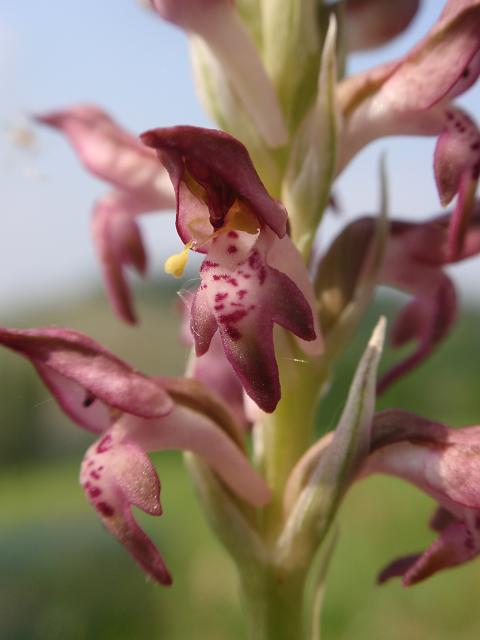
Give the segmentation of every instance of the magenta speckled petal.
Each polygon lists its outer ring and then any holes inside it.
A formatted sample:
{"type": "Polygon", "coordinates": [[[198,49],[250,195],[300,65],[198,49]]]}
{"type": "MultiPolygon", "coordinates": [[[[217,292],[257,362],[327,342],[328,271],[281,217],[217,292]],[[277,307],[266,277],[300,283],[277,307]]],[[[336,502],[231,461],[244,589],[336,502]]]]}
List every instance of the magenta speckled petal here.
{"type": "Polygon", "coordinates": [[[210,419],[196,411],[177,405],[169,415],[156,420],[147,420],[125,415],[115,424],[115,433],[121,436],[122,440],[131,440],[147,451],[166,450],[174,449],[193,452],[202,458],[218,475],[233,492],[254,506],[261,506],[267,503],[270,498],[270,492],[262,477],[253,468],[245,454],[219,426],[210,419]]]}
{"type": "Polygon", "coordinates": [[[450,101],[470,88],[480,75],[480,0],[463,1],[451,0],[430,32],[403,58],[347,78],[338,84],[337,101],[345,119],[339,142],[338,172],[340,172],[357,152],[373,140],[390,135],[440,135],[444,129],[444,111],[451,108],[450,101]]]}
{"type": "Polygon", "coordinates": [[[468,224],[473,211],[475,193],[480,173],[480,132],[471,118],[465,113],[457,109],[447,111],[447,125],[437,142],[434,159],[435,178],[442,205],[445,206],[450,203],[454,196],[458,194],[458,201],[451,220],[448,244],[450,259],[455,260],[461,252],[468,224]]]}
{"type": "Polygon", "coordinates": [[[388,81],[385,88],[389,95],[400,103],[403,110],[420,110],[430,108],[442,99],[454,97],[467,90],[476,80],[480,71],[478,56],[480,49],[480,2],[476,0],[465,1],[449,0],[439,19],[426,36],[405,57],[397,70],[388,81]]]}
{"type": "Polygon", "coordinates": [[[89,448],[82,465],[80,481],[90,502],[95,508],[107,529],[120,541],[148,575],[162,584],[171,584],[171,578],[157,549],[132,516],[131,507],[136,506],[151,515],[161,516],[160,493],[160,483],[155,470],[145,452],[176,449],[190,451],[200,456],[232,491],[255,507],[262,506],[270,499],[270,492],[263,479],[252,466],[242,450],[210,419],[193,410],[178,405],[170,414],[159,419],[149,420],[128,415],[121,416],[101,438],[89,448]]]}
{"type": "Polygon", "coordinates": [[[312,310],[304,295],[293,281],[285,274],[270,266],[268,257],[270,248],[277,239],[271,231],[264,229],[256,238],[244,232],[231,231],[215,238],[200,271],[201,282],[192,306],[191,328],[198,355],[205,353],[216,329],[218,329],[226,356],[251,398],[266,412],[273,411],[280,397],[280,387],[273,341],[273,324],[278,324],[304,340],[315,340],[316,336],[312,310]]]}
{"type": "Polygon", "coordinates": [[[130,511],[133,505],[152,515],[161,516],[160,493],[160,484],[155,469],[142,449],[133,442],[123,441],[113,431],[107,433],[89,448],[82,464],[80,481],[88,499],[96,510],[107,530],[115,536],[150,577],[164,585],[171,585],[171,577],[158,551],[153,543],[140,527],[130,511]]]}
{"type": "Polygon", "coordinates": [[[19,353],[30,360],[65,412],[80,425],[92,431],[100,432],[109,427],[112,421],[111,408],[148,418],[160,417],[171,411],[173,404],[170,398],[160,385],[136,371],[89,338],[77,332],[65,329],[49,328],[23,330],[0,328],[0,344],[19,353]]]}
{"type": "MultiPolygon", "coordinates": [[[[150,130],[140,137],[147,146],[156,149],[170,175],[177,197],[177,228],[183,241],[187,242],[196,236],[191,230],[197,223],[198,212],[183,206],[182,200],[179,196],[181,185],[189,178],[197,183],[197,189],[203,191],[205,201],[208,205],[211,226],[210,233],[224,225],[226,215],[236,200],[246,205],[259,222],[268,226],[281,238],[286,232],[287,215],[283,205],[269,196],[259,177],[243,144],[228,134],[218,130],[187,126],[179,126],[168,128],[150,130]]],[[[196,200],[202,201],[197,195],[196,200]]]]}

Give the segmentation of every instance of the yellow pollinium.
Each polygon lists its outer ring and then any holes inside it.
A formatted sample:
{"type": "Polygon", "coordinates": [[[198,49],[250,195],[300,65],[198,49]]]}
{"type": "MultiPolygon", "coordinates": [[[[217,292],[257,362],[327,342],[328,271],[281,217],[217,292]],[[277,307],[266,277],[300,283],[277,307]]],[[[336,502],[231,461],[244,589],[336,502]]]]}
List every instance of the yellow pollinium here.
{"type": "MultiPolygon", "coordinates": [[[[172,255],[165,261],[164,268],[166,273],[179,279],[183,274],[188,261],[188,254],[190,249],[195,245],[196,249],[206,244],[216,237],[232,230],[249,233],[254,235],[258,232],[259,226],[258,219],[245,207],[236,201],[227,214],[225,218],[225,224],[219,229],[206,238],[193,240],[188,242],[180,253],[172,255]]],[[[195,231],[192,224],[189,227],[191,232],[195,231]]]]}
{"type": "Polygon", "coordinates": [[[180,278],[183,274],[188,261],[188,256],[189,252],[194,242],[193,240],[186,244],[181,252],[177,254],[172,255],[166,260],[164,265],[164,269],[166,273],[175,277],[180,278]]]}

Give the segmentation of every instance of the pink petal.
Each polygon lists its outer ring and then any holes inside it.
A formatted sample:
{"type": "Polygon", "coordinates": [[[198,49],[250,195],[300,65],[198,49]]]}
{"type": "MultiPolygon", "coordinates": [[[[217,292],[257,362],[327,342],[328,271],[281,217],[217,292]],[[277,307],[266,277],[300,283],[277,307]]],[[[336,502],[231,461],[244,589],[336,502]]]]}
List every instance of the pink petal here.
{"type": "Polygon", "coordinates": [[[204,415],[185,407],[177,406],[168,416],[155,420],[147,420],[125,415],[116,423],[115,432],[122,441],[133,441],[147,451],[166,450],[172,449],[192,452],[200,456],[219,476],[233,492],[254,506],[263,506],[270,498],[270,492],[263,479],[253,468],[245,454],[218,425],[204,415]]]}
{"type": "Polygon", "coordinates": [[[139,194],[116,191],[105,196],[96,203],[92,220],[92,235],[102,269],[104,279],[109,300],[113,308],[119,317],[130,324],[136,322],[130,290],[125,276],[125,266],[132,266],[140,275],[144,275],[147,265],[147,258],[139,227],[135,219],[137,214],[157,209],[155,199],[139,194]]]}
{"type": "Polygon", "coordinates": [[[356,152],[374,139],[389,135],[437,135],[443,131],[443,112],[450,100],[464,92],[476,81],[480,72],[480,4],[478,0],[465,2],[453,0],[446,7],[440,18],[425,38],[404,57],[391,63],[385,64],[359,75],[348,78],[339,84],[337,95],[339,107],[345,119],[338,152],[338,173],[343,169],[356,152]]]}
{"type": "MultiPolygon", "coordinates": [[[[213,337],[206,353],[198,358],[192,351],[185,375],[201,382],[213,393],[218,394],[219,398],[227,405],[239,424],[243,427],[247,427],[249,422],[253,422],[247,417],[242,386],[227,360],[223,348],[219,334],[217,333],[213,337]]],[[[181,338],[188,347],[194,347],[194,341],[190,325],[191,311],[194,295],[190,293],[182,295],[181,309],[182,317],[181,338]]]]}
{"type": "Polygon", "coordinates": [[[428,109],[446,97],[459,95],[457,82],[465,80],[465,75],[469,77],[468,83],[461,85],[464,91],[476,80],[480,71],[477,55],[480,50],[480,4],[477,0],[466,3],[451,0],[437,22],[425,37],[405,58],[402,64],[386,84],[384,91],[401,102],[403,110],[417,110],[428,109]]]}
{"type": "MultiPolygon", "coordinates": [[[[456,319],[457,311],[457,305],[454,285],[446,275],[431,271],[427,279],[431,285],[430,292],[420,291],[416,297],[402,309],[396,319],[392,330],[391,339],[393,347],[400,347],[412,340],[417,341],[417,346],[411,354],[402,360],[381,377],[378,387],[378,393],[382,393],[395,381],[409,372],[429,356],[436,347],[448,334],[456,319]]],[[[402,289],[401,281],[397,279],[397,286],[402,289]]],[[[391,280],[387,280],[387,284],[391,284],[391,280]]]]}
{"type": "MultiPolygon", "coordinates": [[[[259,177],[243,144],[228,134],[217,130],[186,126],[180,126],[169,128],[151,130],[140,136],[146,145],[157,150],[169,173],[177,196],[177,229],[183,241],[187,242],[194,237],[190,227],[196,222],[191,213],[182,206],[180,189],[186,178],[185,171],[198,183],[199,189],[204,191],[204,200],[197,195],[197,200],[202,200],[208,204],[211,228],[210,233],[223,225],[227,213],[236,200],[243,202],[260,222],[270,227],[280,238],[286,234],[287,215],[283,206],[269,196],[259,177]]],[[[195,210],[194,217],[199,214],[195,210]]]]}
{"type": "Polygon", "coordinates": [[[217,328],[219,330],[226,356],[242,383],[246,391],[264,411],[273,411],[280,397],[280,387],[273,343],[273,323],[278,324],[304,340],[315,340],[315,332],[312,309],[298,287],[288,276],[268,264],[268,253],[276,236],[264,229],[256,239],[246,233],[231,231],[214,239],[200,272],[202,283],[197,291],[192,308],[192,319],[191,326],[198,355],[205,353],[217,328]]]}
{"type": "Polygon", "coordinates": [[[268,264],[284,274],[293,282],[294,282],[308,303],[312,312],[314,326],[314,330],[316,337],[314,340],[304,340],[298,337],[298,341],[304,353],[314,356],[320,355],[324,350],[324,344],[317,313],[312,311],[317,308],[317,301],[311,278],[304,261],[300,253],[289,236],[285,235],[282,239],[276,240],[272,243],[268,253],[268,264]]]}
{"type": "Polygon", "coordinates": [[[458,201],[450,224],[449,241],[449,252],[451,260],[455,260],[460,254],[469,221],[473,212],[474,196],[480,172],[480,133],[471,118],[459,109],[447,111],[447,127],[438,140],[435,152],[434,163],[436,181],[442,205],[447,205],[458,193],[458,201]]]}
{"type": "Polygon", "coordinates": [[[430,523],[431,528],[440,534],[438,538],[424,553],[395,560],[382,571],[379,577],[380,583],[396,576],[403,576],[403,585],[408,586],[421,581],[440,570],[456,566],[470,560],[480,553],[480,462],[478,456],[480,441],[480,427],[476,426],[459,429],[449,429],[445,426],[399,410],[389,410],[376,415],[374,421],[371,453],[363,469],[362,475],[378,472],[390,474],[407,480],[437,500],[440,505],[430,523]]]}
{"type": "Polygon", "coordinates": [[[240,424],[246,427],[248,422],[245,412],[243,390],[242,386],[225,356],[221,340],[218,332],[213,338],[207,353],[200,357],[193,356],[191,362],[189,369],[189,374],[193,378],[203,383],[211,390],[219,395],[222,400],[226,403],[240,424]]]}
{"type": "Polygon", "coordinates": [[[65,412],[74,420],[91,431],[102,431],[109,427],[112,421],[112,408],[148,418],[158,417],[167,414],[172,408],[172,401],[160,385],[132,369],[125,363],[114,356],[94,341],[80,333],[64,329],[49,328],[21,330],[0,328],[0,344],[17,352],[30,360],[65,412]]]}
{"type": "Polygon", "coordinates": [[[156,161],[155,154],[148,149],[135,137],[128,133],[113,121],[107,113],[93,105],[77,105],[60,111],[37,115],[36,118],[38,122],[54,127],[66,135],[87,170],[91,173],[123,191],[154,195],[156,199],[156,208],[170,208],[174,206],[173,193],[169,186],[166,173],[161,165],[156,161]]]}
{"type": "MultiPolygon", "coordinates": [[[[478,203],[474,203],[468,226],[465,231],[461,250],[453,261],[449,249],[450,215],[439,216],[420,223],[397,220],[392,220],[385,247],[383,263],[377,276],[378,283],[399,289],[411,295],[412,299],[402,309],[395,320],[390,335],[391,344],[395,347],[405,346],[410,340],[417,343],[413,351],[382,376],[378,389],[380,394],[391,384],[420,364],[448,334],[455,321],[457,308],[455,289],[452,282],[442,269],[452,262],[458,262],[480,253],[480,211],[478,203]]],[[[328,334],[339,314],[352,299],[352,293],[357,285],[357,277],[362,271],[368,259],[371,242],[374,232],[374,218],[362,218],[347,226],[337,238],[320,265],[316,284],[323,330],[328,334]],[[328,301],[329,288],[338,291],[338,300],[328,301]]]]}
{"type": "Polygon", "coordinates": [[[125,547],[146,573],[155,580],[165,585],[171,584],[171,577],[159,553],[153,543],[139,526],[132,515],[131,508],[135,506],[152,515],[161,516],[160,495],[160,484],[154,468],[141,448],[131,442],[120,442],[114,432],[109,432],[88,450],[83,462],[80,477],[80,481],[89,500],[96,510],[105,526],[125,547]]]}
{"type": "Polygon", "coordinates": [[[411,354],[407,356],[383,375],[379,383],[378,392],[382,393],[388,386],[420,364],[446,336],[455,322],[457,309],[455,289],[450,279],[441,270],[446,242],[446,219],[442,218],[439,224],[435,220],[422,224],[393,222],[391,226],[391,234],[386,247],[385,256],[380,275],[380,282],[410,293],[413,298],[398,315],[393,327],[391,338],[393,346],[400,347],[412,339],[418,344],[411,354]]]}
{"type": "Polygon", "coordinates": [[[382,584],[394,577],[402,577],[412,568],[413,568],[421,556],[421,554],[412,554],[397,559],[393,561],[380,572],[377,578],[378,584],[382,584]]]}
{"type": "Polygon", "coordinates": [[[136,321],[132,300],[123,269],[129,264],[143,274],[146,268],[146,256],[138,227],[134,219],[138,214],[175,207],[175,199],[167,173],[158,162],[154,152],[148,149],[137,139],[122,129],[101,109],[88,105],[79,105],[64,110],[36,116],[38,121],[56,128],[65,134],[78,154],[80,159],[88,171],[113,185],[116,189],[99,200],[95,206],[92,224],[93,237],[102,268],[108,296],[113,308],[120,318],[129,323],[136,321]]]}
{"type": "Polygon", "coordinates": [[[405,0],[393,3],[389,0],[347,0],[345,4],[346,11],[345,20],[345,31],[348,48],[352,50],[362,50],[382,46],[405,30],[415,16],[419,7],[419,0],[405,0]]]}
{"type": "Polygon", "coordinates": [[[409,481],[437,500],[441,506],[458,517],[464,515],[464,509],[480,510],[480,462],[477,453],[480,442],[480,427],[466,427],[462,429],[451,429],[399,410],[393,410],[378,414],[375,418],[373,430],[372,452],[364,469],[364,474],[377,472],[390,474],[409,481]]]}
{"type": "Polygon", "coordinates": [[[393,577],[402,577],[404,586],[411,586],[424,580],[441,570],[453,568],[475,558],[480,552],[480,538],[477,530],[473,531],[463,522],[455,522],[444,529],[437,540],[423,553],[405,557],[395,561],[382,570],[378,579],[380,584],[393,577]]]}

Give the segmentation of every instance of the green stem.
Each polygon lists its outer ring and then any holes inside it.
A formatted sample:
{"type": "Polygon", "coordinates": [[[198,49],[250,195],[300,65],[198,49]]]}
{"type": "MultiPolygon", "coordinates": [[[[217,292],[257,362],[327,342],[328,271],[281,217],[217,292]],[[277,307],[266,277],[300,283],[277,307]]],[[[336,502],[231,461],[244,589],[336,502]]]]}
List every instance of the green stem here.
{"type": "Polygon", "coordinates": [[[300,361],[286,361],[279,367],[282,386],[282,397],[274,413],[267,416],[262,427],[262,442],[264,454],[264,470],[265,478],[272,492],[272,500],[265,509],[263,523],[264,537],[268,544],[272,543],[280,532],[283,522],[283,494],[286,482],[292,469],[312,442],[314,427],[314,416],[317,399],[325,378],[323,370],[319,370],[318,365],[304,359],[300,361]]]}
{"type": "Polygon", "coordinates": [[[249,640],[307,640],[304,613],[305,573],[291,574],[281,574],[270,566],[261,568],[254,572],[243,573],[241,583],[244,608],[245,608],[249,640]]]}

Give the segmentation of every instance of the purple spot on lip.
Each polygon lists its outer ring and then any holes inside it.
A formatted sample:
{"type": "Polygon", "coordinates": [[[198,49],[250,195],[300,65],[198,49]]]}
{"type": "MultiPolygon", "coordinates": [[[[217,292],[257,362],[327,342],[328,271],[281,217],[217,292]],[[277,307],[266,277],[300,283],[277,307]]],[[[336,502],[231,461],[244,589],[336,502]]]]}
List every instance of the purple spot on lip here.
{"type": "Polygon", "coordinates": [[[90,392],[86,390],[85,396],[82,402],[82,406],[85,408],[89,408],[95,401],[96,400],[96,396],[90,392]]]}
{"type": "Polygon", "coordinates": [[[105,517],[111,517],[113,516],[115,512],[113,508],[105,502],[99,502],[95,504],[95,508],[105,517]]]}
{"type": "Polygon", "coordinates": [[[214,306],[214,310],[219,311],[224,309],[225,307],[226,306],[222,303],[220,304],[218,304],[214,306]]]}
{"type": "Polygon", "coordinates": [[[238,322],[243,319],[247,315],[247,311],[243,309],[238,309],[228,314],[224,314],[219,317],[219,322],[223,324],[230,325],[230,324],[238,322]]]}
{"type": "Polygon", "coordinates": [[[228,293],[226,292],[222,293],[217,293],[215,296],[215,302],[220,302],[228,297],[228,293]]]}
{"type": "Polygon", "coordinates": [[[235,231],[232,230],[228,232],[227,237],[235,239],[238,238],[238,233],[235,231]]]}
{"type": "Polygon", "coordinates": [[[99,453],[103,453],[107,451],[111,448],[112,442],[112,435],[108,434],[103,437],[99,443],[96,448],[96,452],[99,453]]]}
{"type": "Polygon", "coordinates": [[[227,251],[229,254],[233,254],[237,252],[238,250],[236,246],[232,244],[228,246],[227,251]]]}
{"type": "Polygon", "coordinates": [[[100,488],[96,487],[92,487],[88,489],[88,493],[89,495],[92,499],[96,498],[100,496],[102,492],[100,488]]]}
{"type": "Polygon", "coordinates": [[[98,480],[100,479],[101,475],[98,471],[93,470],[90,472],[90,476],[95,479],[98,480]]]}
{"type": "Polygon", "coordinates": [[[242,337],[241,333],[239,332],[237,328],[232,326],[233,325],[227,325],[226,327],[225,325],[225,330],[228,335],[232,340],[237,341],[242,337]]]}

